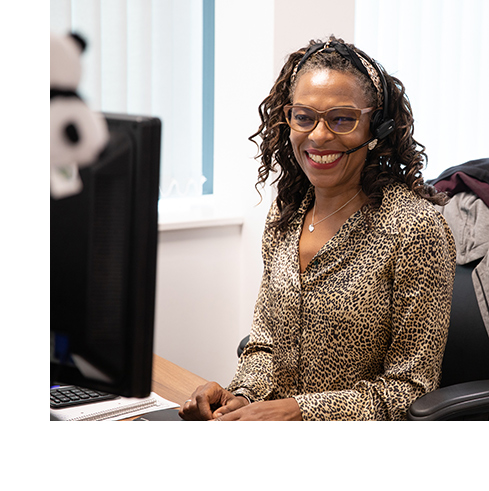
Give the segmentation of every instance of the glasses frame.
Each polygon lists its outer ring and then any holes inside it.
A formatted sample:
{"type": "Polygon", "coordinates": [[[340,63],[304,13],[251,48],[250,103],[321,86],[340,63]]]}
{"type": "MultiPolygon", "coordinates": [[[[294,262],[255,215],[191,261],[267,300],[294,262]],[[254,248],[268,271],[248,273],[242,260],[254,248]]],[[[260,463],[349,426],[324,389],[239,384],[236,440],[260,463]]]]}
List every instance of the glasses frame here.
{"type": "Polygon", "coordinates": [[[340,135],[346,135],[351,133],[356,130],[362,115],[371,112],[376,108],[372,107],[362,109],[350,107],[333,107],[327,110],[323,111],[319,111],[314,108],[310,106],[305,105],[301,105],[287,104],[284,108],[285,117],[288,125],[293,130],[302,133],[309,133],[315,130],[318,124],[321,119],[323,120],[327,127],[332,133],[340,135]],[[325,116],[328,112],[339,109],[350,109],[359,112],[359,116],[356,120],[354,127],[350,130],[346,132],[339,132],[332,129],[329,125],[325,116]],[[314,125],[311,129],[306,130],[302,130],[294,128],[291,124],[289,120],[288,114],[290,110],[294,108],[309,109],[313,111],[316,117],[314,125]]]}

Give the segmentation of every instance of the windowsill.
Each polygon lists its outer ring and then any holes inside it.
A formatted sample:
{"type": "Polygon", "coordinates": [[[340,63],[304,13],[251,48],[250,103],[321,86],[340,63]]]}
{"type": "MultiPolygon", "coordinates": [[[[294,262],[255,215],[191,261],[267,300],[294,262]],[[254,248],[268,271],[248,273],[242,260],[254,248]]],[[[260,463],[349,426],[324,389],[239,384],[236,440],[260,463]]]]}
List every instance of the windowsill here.
{"type": "Polygon", "coordinates": [[[212,227],[242,225],[244,221],[243,212],[240,207],[228,200],[219,199],[213,195],[188,198],[169,198],[160,200],[159,205],[158,231],[168,231],[212,227]]]}

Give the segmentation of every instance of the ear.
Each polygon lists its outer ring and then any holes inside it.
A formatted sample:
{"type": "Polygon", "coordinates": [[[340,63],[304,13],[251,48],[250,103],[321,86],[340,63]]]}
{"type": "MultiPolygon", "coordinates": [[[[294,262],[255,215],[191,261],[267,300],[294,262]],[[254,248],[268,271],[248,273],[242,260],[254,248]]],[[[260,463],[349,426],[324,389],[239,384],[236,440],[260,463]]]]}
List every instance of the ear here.
{"type": "Polygon", "coordinates": [[[87,44],[84,38],[80,35],[76,33],[70,33],[71,38],[75,41],[79,48],[81,53],[85,51],[87,44]]]}

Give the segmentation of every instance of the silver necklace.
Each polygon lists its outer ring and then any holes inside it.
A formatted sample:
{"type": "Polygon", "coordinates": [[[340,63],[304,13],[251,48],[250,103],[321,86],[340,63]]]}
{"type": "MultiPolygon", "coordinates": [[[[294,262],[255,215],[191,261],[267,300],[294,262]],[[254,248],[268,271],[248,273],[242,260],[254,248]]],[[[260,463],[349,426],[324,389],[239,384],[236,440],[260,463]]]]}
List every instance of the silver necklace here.
{"type": "Polygon", "coordinates": [[[311,223],[309,226],[309,230],[311,233],[315,230],[315,226],[338,212],[344,208],[360,194],[361,190],[361,188],[354,196],[343,205],[339,208],[333,212],[322,219],[314,223],[314,219],[316,210],[316,205],[317,201],[315,201],[311,223]]]}

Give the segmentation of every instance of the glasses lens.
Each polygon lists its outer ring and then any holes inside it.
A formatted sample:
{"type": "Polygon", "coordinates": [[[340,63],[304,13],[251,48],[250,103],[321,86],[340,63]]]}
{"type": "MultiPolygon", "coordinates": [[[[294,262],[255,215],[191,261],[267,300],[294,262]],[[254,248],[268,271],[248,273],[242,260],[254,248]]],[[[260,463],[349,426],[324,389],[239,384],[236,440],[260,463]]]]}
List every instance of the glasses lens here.
{"type": "Polygon", "coordinates": [[[326,114],[327,123],[329,127],[333,132],[341,134],[348,133],[352,131],[356,128],[357,123],[359,119],[359,111],[351,108],[335,108],[331,110],[326,114]]]}
{"type": "Polygon", "coordinates": [[[316,123],[316,112],[312,109],[305,107],[295,106],[290,108],[288,112],[287,118],[291,127],[295,130],[303,132],[309,131],[313,129],[316,123]]]}

